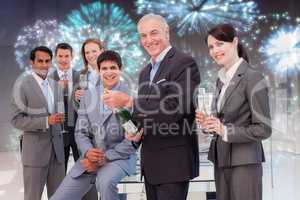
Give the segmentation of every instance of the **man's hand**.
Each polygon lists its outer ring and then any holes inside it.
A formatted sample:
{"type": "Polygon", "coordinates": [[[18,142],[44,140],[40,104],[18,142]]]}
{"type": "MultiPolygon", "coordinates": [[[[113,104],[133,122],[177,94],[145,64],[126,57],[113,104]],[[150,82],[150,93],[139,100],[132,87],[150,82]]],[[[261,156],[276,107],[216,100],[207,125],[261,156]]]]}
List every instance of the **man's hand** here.
{"type": "Polygon", "coordinates": [[[79,89],[75,91],[75,99],[76,101],[80,101],[80,99],[84,94],[84,90],[79,89]]]}
{"type": "Polygon", "coordinates": [[[133,98],[127,94],[123,92],[118,91],[106,90],[105,90],[103,95],[102,97],[102,101],[110,108],[115,108],[128,107],[132,107],[133,103],[133,98]]]}
{"type": "Polygon", "coordinates": [[[98,167],[102,167],[103,166],[107,163],[107,159],[105,155],[104,153],[104,155],[97,163],[98,167]]]}
{"type": "Polygon", "coordinates": [[[97,163],[96,162],[92,162],[86,158],[85,158],[81,160],[80,161],[80,162],[84,169],[89,173],[97,171],[98,167],[97,163]]]}
{"type": "Polygon", "coordinates": [[[86,152],[85,157],[86,158],[92,162],[102,163],[105,158],[106,160],[105,155],[105,154],[101,149],[97,148],[92,148],[90,149],[86,152]]]}
{"type": "Polygon", "coordinates": [[[138,142],[142,139],[143,135],[143,127],[137,134],[127,133],[125,133],[125,138],[130,141],[138,142]]]}
{"type": "Polygon", "coordinates": [[[48,124],[51,125],[58,124],[62,124],[64,121],[64,114],[62,113],[55,113],[49,116],[48,117],[48,124]]]}
{"type": "Polygon", "coordinates": [[[68,80],[59,80],[59,85],[64,89],[68,87],[68,80]]]}

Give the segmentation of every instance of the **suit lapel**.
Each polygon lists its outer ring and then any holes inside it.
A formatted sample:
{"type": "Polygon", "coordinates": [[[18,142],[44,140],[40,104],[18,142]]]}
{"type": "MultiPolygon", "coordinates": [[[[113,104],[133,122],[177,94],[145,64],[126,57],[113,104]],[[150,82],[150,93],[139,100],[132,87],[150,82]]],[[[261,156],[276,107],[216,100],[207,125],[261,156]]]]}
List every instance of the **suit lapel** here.
{"type": "Polygon", "coordinates": [[[236,72],[230,82],[229,85],[226,90],[223,98],[221,104],[220,113],[223,110],[224,106],[233,92],[240,82],[243,77],[243,75],[245,72],[247,68],[247,63],[244,61],[243,61],[238,68],[236,72]]]}
{"type": "Polygon", "coordinates": [[[216,88],[214,94],[214,98],[212,106],[212,112],[213,114],[217,114],[218,109],[217,108],[217,104],[220,93],[222,88],[222,84],[219,78],[218,77],[216,84],[216,88]]]}
{"type": "Polygon", "coordinates": [[[69,112],[68,118],[69,122],[74,122],[74,107],[73,103],[74,97],[74,92],[72,91],[75,91],[74,88],[76,86],[77,82],[76,77],[77,79],[75,70],[72,69],[72,89],[73,90],[69,91],[68,104],[68,114],[69,112]]]}
{"type": "Polygon", "coordinates": [[[58,71],[56,69],[53,73],[53,78],[55,81],[59,81],[60,79],[58,73],[58,71]]]}
{"type": "Polygon", "coordinates": [[[32,89],[41,100],[43,105],[44,105],[45,108],[49,113],[48,108],[48,104],[46,99],[38,83],[32,75],[31,77],[30,84],[32,85],[32,89]]]}
{"type": "MultiPolygon", "coordinates": [[[[159,79],[163,70],[169,65],[170,58],[173,57],[174,53],[175,53],[175,49],[173,48],[172,47],[161,62],[159,66],[158,70],[155,75],[152,81],[152,83],[154,83],[155,84],[159,79]]],[[[151,64],[149,64],[150,68],[148,75],[148,79],[150,82],[150,74],[151,68],[151,64]]],[[[153,86],[150,86],[148,93],[149,94],[151,94],[151,92],[153,88],[153,86]]]]}
{"type": "Polygon", "coordinates": [[[139,92],[140,94],[149,95],[151,91],[150,79],[151,63],[149,63],[146,67],[145,69],[141,75],[141,82],[140,84],[144,86],[138,89],[140,90],[139,92]]]}
{"type": "Polygon", "coordinates": [[[174,53],[175,53],[175,49],[173,48],[171,48],[168,52],[164,58],[161,62],[157,72],[156,73],[154,77],[152,82],[155,83],[158,81],[161,74],[165,67],[169,65],[170,58],[173,57],[174,53]]]}
{"type": "Polygon", "coordinates": [[[53,79],[48,79],[49,84],[53,94],[53,107],[54,105],[53,111],[54,113],[57,112],[58,108],[57,110],[57,102],[59,102],[63,103],[63,92],[60,86],[59,88],[57,83],[54,79],[52,80],[53,79]]]}

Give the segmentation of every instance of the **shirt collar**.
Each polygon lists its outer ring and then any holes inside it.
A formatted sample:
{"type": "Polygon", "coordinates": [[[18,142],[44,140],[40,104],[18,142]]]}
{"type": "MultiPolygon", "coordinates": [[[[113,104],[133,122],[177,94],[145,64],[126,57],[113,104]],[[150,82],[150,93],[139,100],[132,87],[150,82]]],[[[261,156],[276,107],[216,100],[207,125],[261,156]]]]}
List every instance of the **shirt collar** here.
{"type": "Polygon", "coordinates": [[[226,71],[225,72],[225,68],[223,66],[218,72],[218,76],[222,83],[224,84],[228,84],[233,77],[239,66],[243,61],[243,58],[239,58],[239,60],[226,71]]]}
{"type": "Polygon", "coordinates": [[[164,58],[169,51],[172,47],[173,46],[169,46],[161,52],[157,57],[155,60],[150,59],[150,61],[152,65],[152,66],[157,63],[160,63],[164,58]]]}
{"type": "Polygon", "coordinates": [[[98,71],[96,70],[92,67],[93,66],[88,65],[88,71],[93,72],[91,73],[96,73],[98,71]]]}
{"type": "MultiPolygon", "coordinates": [[[[63,71],[58,68],[57,70],[59,78],[60,78],[64,75],[64,71],[63,71]]],[[[71,79],[72,74],[72,70],[70,67],[67,71],[68,77],[68,79],[71,79]]]]}
{"type": "Polygon", "coordinates": [[[38,83],[39,85],[43,85],[41,84],[45,81],[48,82],[47,77],[45,80],[43,79],[34,72],[32,72],[32,74],[34,78],[38,83]]]}

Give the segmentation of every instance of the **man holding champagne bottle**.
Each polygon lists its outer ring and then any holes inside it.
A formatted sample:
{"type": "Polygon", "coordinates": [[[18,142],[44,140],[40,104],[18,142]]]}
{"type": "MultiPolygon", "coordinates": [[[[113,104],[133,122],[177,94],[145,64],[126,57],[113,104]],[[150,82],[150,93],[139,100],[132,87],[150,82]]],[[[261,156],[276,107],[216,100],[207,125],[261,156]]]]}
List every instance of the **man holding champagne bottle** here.
{"type": "Polygon", "coordinates": [[[123,129],[120,122],[121,115],[117,114],[117,108],[122,111],[126,105],[122,105],[118,102],[118,107],[110,97],[116,95],[124,95],[128,93],[127,88],[120,79],[122,64],[119,54],[113,51],[105,51],[97,58],[97,63],[99,68],[101,84],[94,88],[86,90],[80,101],[80,107],[78,111],[78,119],[76,125],[75,138],[79,149],[84,156],[77,161],[56,192],[50,200],[80,200],[92,185],[95,181],[97,189],[100,194],[101,200],[115,200],[119,199],[118,195],[117,184],[126,176],[132,174],[136,171],[136,149],[132,146],[132,142],[125,138],[123,129]]]}
{"type": "Polygon", "coordinates": [[[134,102],[134,107],[133,118],[143,129],[143,137],[128,134],[126,137],[132,141],[142,143],[141,152],[141,168],[145,181],[147,200],[184,200],[187,196],[189,185],[189,180],[199,175],[199,162],[198,141],[194,125],[194,107],[192,101],[195,88],[200,82],[200,76],[197,65],[194,59],[171,46],[169,38],[169,27],[164,18],[158,15],[152,14],[147,14],[140,19],[137,26],[141,43],[144,48],[151,58],[149,64],[143,68],[139,76],[139,85],[138,96],[134,102]]]}

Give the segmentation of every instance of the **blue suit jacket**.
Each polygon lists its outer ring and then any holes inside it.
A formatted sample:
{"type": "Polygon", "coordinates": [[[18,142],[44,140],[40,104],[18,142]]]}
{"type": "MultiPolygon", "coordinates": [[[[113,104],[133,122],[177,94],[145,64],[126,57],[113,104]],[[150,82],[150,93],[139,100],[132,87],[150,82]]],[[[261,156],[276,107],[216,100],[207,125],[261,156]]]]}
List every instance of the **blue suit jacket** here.
{"type": "MultiPolygon", "coordinates": [[[[100,98],[103,93],[103,86],[101,84],[94,88],[95,89],[86,90],[84,95],[80,102],[80,107],[78,111],[78,118],[76,123],[75,138],[76,142],[81,153],[83,156],[90,148],[94,148],[99,141],[96,140],[103,140],[103,144],[108,162],[114,162],[120,166],[128,175],[133,174],[136,170],[136,149],[132,145],[131,141],[125,139],[123,130],[118,119],[114,113],[104,105],[100,98]]],[[[84,168],[81,166],[80,161],[83,157],[75,163],[75,166],[71,169],[70,173],[72,177],[77,177],[85,172],[84,168]]],[[[112,90],[116,90],[128,93],[126,86],[121,82],[117,83],[119,84],[112,90]]]]}

